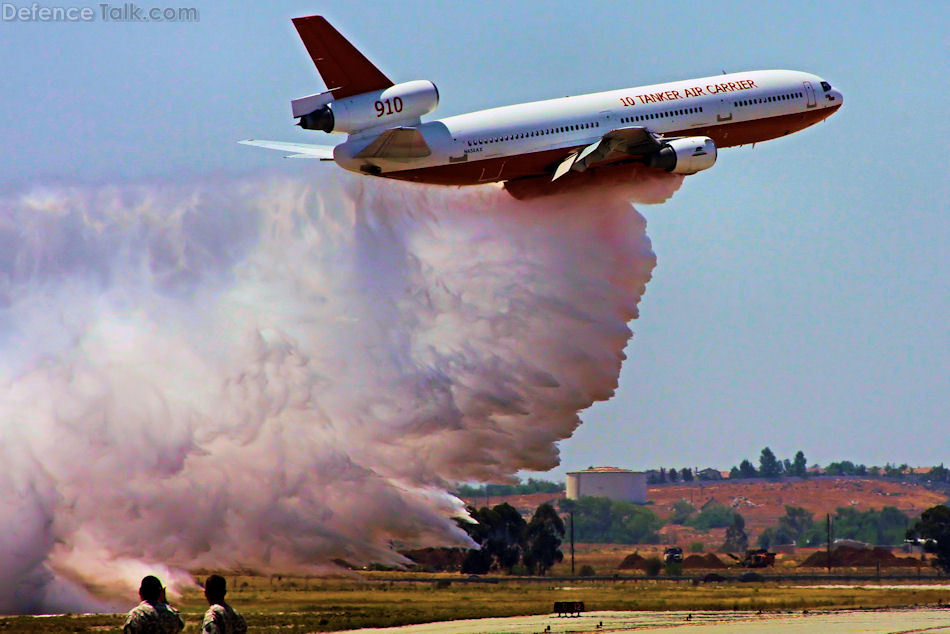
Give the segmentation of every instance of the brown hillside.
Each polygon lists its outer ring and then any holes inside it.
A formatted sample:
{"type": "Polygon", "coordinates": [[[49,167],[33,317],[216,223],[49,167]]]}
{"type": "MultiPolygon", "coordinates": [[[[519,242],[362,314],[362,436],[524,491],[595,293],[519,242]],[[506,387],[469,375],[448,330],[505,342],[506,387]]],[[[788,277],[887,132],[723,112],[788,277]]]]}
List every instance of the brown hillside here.
{"type": "Polygon", "coordinates": [[[674,502],[683,499],[689,501],[698,509],[711,499],[734,508],[745,518],[747,533],[753,538],[766,528],[775,524],[784,513],[786,505],[803,507],[814,514],[816,520],[820,520],[828,513],[834,513],[838,507],[853,507],[860,511],[892,506],[912,516],[918,515],[924,510],[946,501],[946,496],[929,490],[916,484],[869,478],[855,478],[814,477],[805,479],[702,482],[648,488],[648,497],[657,513],[664,517],[668,515],[674,502]]]}

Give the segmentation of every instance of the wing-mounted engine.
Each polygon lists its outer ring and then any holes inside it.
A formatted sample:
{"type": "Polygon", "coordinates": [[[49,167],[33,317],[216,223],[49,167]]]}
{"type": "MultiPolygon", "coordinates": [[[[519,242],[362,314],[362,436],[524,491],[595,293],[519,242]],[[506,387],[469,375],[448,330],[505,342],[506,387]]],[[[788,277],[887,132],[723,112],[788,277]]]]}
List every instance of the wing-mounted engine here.
{"type": "Polygon", "coordinates": [[[336,133],[352,133],[371,128],[412,125],[419,122],[420,117],[434,110],[438,106],[439,97],[437,88],[431,81],[417,80],[394,85],[384,89],[355,95],[340,99],[333,99],[331,91],[292,101],[293,116],[300,119],[298,124],[305,129],[336,133]]]}
{"type": "Polygon", "coordinates": [[[717,157],[717,149],[713,141],[707,137],[685,137],[663,141],[661,147],[649,157],[647,164],[651,167],[662,169],[668,172],[687,175],[696,173],[709,168],[715,164],[717,157]]]}
{"type": "Polygon", "coordinates": [[[709,137],[684,137],[668,139],[640,126],[612,130],[593,143],[568,155],[554,169],[552,181],[557,180],[570,171],[582,172],[592,166],[631,161],[641,162],[651,167],[679,174],[691,174],[713,167],[717,157],[717,148],[709,137]]]}

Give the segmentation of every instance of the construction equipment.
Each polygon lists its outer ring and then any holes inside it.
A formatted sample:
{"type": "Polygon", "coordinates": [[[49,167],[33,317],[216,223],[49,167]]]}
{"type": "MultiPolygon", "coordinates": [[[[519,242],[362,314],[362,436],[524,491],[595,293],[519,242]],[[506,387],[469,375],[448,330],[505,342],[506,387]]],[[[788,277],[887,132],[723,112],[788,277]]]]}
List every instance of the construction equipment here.
{"type": "Polygon", "coordinates": [[[741,559],[737,556],[731,553],[726,554],[737,562],[737,566],[745,568],[761,568],[770,567],[774,565],[776,554],[765,549],[751,549],[746,551],[745,556],[741,559]]]}

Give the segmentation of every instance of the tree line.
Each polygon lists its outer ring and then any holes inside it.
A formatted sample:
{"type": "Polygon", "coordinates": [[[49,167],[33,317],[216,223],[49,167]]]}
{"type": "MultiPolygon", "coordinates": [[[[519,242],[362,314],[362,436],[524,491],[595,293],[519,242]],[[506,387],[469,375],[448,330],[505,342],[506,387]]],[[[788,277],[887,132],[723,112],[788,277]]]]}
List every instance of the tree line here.
{"type": "Polygon", "coordinates": [[[499,497],[540,493],[558,493],[565,490],[565,484],[561,482],[554,482],[530,478],[525,482],[520,482],[513,484],[484,484],[476,486],[465,484],[458,485],[456,493],[460,496],[470,498],[499,497]]]}
{"type": "MultiPolygon", "coordinates": [[[[799,477],[814,475],[881,477],[899,479],[914,478],[941,484],[950,484],[950,469],[941,464],[930,468],[925,474],[916,473],[906,462],[899,465],[887,463],[883,466],[868,466],[847,460],[831,462],[823,468],[816,464],[808,467],[804,452],[800,450],[791,458],[779,460],[769,446],[761,450],[757,465],[745,458],[737,465],[730,468],[728,479],[799,477]]],[[[471,498],[500,497],[541,493],[559,493],[565,491],[565,483],[531,478],[511,484],[458,484],[455,492],[459,497],[471,498]]],[[[709,480],[710,476],[701,471],[686,467],[678,468],[660,468],[648,471],[648,484],[657,484],[709,480]]]]}
{"type": "MultiPolygon", "coordinates": [[[[512,505],[505,503],[492,507],[468,508],[472,521],[458,518],[457,523],[479,547],[468,551],[460,569],[466,574],[482,574],[496,572],[544,575],[563,558],[561,547],[566,531],[564,517],[573,515],[573,536],[576,541],[630,544],[659,543],[658,529],[666,523],[647,507],[603,498],[583,497],[578,500],[562,499],[559,503],[561,514],[549,503],[541,504],[527,522],[512,505]]],[[[920,519],[911,526],[911,518],[894,507],[885,507],[879,510],[858,511],[849,507],[839,507],[833,518],[834,537],[852,539],[878,545],[892,545],[907,539],[919,540],[927,551],[936,555],[934,565],[950,573],[950,507],[939,505],[923,512],[920,519]]],[[[749,545],[744,518],[736,510],[717,503],[710,504],[698,511],[682,500],[675,505],[670,521],[703,529],[726,528],[721,551],[743,553],[749,545]]],[[[759,534],[757,546],[767,549],[786,544],[801,546],[818,546],[828,538],[825,529],[806,508],[790,506],[776,524],[759,534]]]]}

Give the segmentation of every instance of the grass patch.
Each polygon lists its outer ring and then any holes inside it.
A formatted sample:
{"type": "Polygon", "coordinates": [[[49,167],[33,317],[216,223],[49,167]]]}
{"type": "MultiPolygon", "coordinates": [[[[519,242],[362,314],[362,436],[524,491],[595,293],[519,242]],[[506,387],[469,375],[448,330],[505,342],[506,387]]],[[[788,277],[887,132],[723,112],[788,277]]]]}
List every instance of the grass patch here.
{"type": "MultiPolygon", "coordinates": [[[[758,610],[769,611],[826,608],[876,608],[945,603],[950,599],[950,585],[938,589],[857,587],[825,588],[769,582],[750,584],[692,584],[686,581],[593,578],[569,582],[528,582],[497,577],[477,583],[463,583],[458,575],[427,575],[424,581],[393,582],[380,580],[381,574],[390,579],[413,579],[412,574],[375,573],[352,579],[322,579],[287,577],[229,576],[229,601],[244,614],[253,632],[294,633],[391,626],[447,620],[550,613],[555,601],[584,601],[588,610],[758,610]]],[[[118,631],[125,615],[67,615],[50,617],[0,617],[0,632],[37,633],[118,631]]],[[[176,604],[187,624],[185,632],[196,632],[206,605],[199,589],[188,591],[176,604]]]]}

